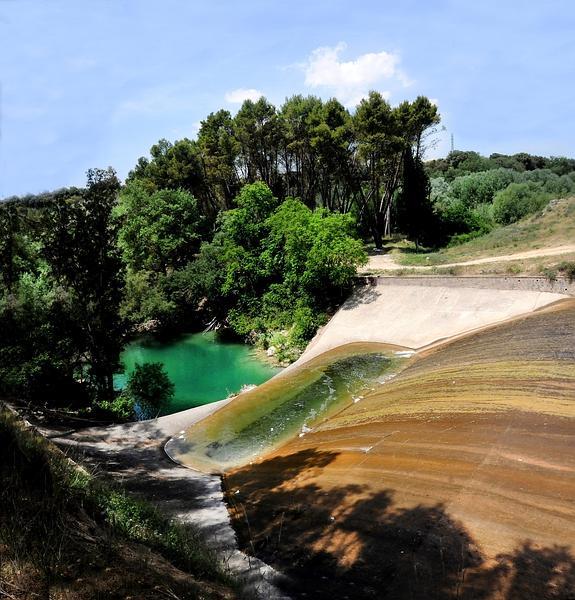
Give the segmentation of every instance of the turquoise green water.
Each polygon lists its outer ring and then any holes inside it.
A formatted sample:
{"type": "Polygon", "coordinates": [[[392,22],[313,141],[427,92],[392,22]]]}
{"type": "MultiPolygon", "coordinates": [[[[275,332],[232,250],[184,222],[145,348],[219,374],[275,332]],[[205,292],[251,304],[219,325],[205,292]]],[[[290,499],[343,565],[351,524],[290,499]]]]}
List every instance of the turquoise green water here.
{"type": "Polygon", "coordinates": [[[339,411],[363,398],[363,394],[384,382],[405,360],[379,345],[357,344],[329,352],[239,397],[218,411],[199,422],[168,442],[166,449],[169,455],[181,463],[207,472],[224,470],[254,460],[297,435],[306,435],[319,423],[339,411]]]}
{"type": "Polygon", "coordinates": [[[148,340],[138,340],[129,344],[122,353],[121,360],[125,368],[124,374],[116,376],[115,384],[119,388],[124,386],[128,376],[134,369],[136,363],[161,362],[175,386],[175,395],[170,405],[161,414],[169,414],[222,399],[232,393],[236,393],[245,385],[258,385],[268,380],[280,370],[269,365],[256,357],[253,348],[244,344],[217,341],[215,332],[205,333],[189,334],[168,343],[148,340]]]}

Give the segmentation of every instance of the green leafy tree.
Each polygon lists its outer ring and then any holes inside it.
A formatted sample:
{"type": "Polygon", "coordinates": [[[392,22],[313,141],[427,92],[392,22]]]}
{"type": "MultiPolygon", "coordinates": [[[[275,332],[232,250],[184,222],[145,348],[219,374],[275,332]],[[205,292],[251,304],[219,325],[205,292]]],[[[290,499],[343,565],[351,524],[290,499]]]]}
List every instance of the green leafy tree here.
{"type": "Polygon", "coordinates": [[[399,128],[408,146],[412,151],[413,155],[416,160],[422,160],[428,145],[428,138],[434,134],[436,130],[435,127],[440,123],[440,118],[437,107],[426,96],[418,96],[413,102],[403,101],[395,110],[399,124],[399,128]]]}
{"type": "Polygon", "coordinates": [[[255,102],[246,100],[234,118],[234,134],[239,144],[239,162],[243,183],[252,183],[260,180],[266,183],[274,195],[281,196],[283,185],[280,169],[280,150],[284,145],[284,132],[282,122],[274,106],[263,97],[255,102]]]}
{"type": "Polygon", "coordinates": [[[367,98],[360,102],[353,119],[357,143],[357,163],[362,183],[359,199],[361,217],[368,225],[377,248],[381,248],[383,236],[391,232],[391,205],[401,183],[404,152],[408,149],[415,152],[415,156],[419,157],[423,154],[425,134],[440,121],[437,109],[427,98],[421,97],[412,103],[405,102],[392,109],[388,102],[377,92],[372,91],[367,98]]]}
{"type": "Polygon", "coordinates": [[[162,363],[147,363],[143,364],[136,364],[134,370],[130,375],[125,389],[122,394],[130,400],[138,413],[144,418],[150,418],[158,416],[168,405],[174,395],[175,388],[164,369],[162,363]]]}
{"type": "Polygon", "coordinates": [[[356,202],[360,186],[354,162],[354,155],[355,143],[351,116],[348,110],[336,99],[330,99],[323,104],[321,110],[321,121],[314,129],[311,141],[312,149],[316,156],[318,183],[317,181],[318,199],[317,203],[331,211],[345,213],[350,212],[356,202]]]}
{"type": "Polygon", "coordinates": [[[285,133],[285,150],[283,154],[283,161],[285,169],[285,184],[286,194],[300,197],[309,207],[314,207],[317,201],[319,170],[319,157],[313,146],[316,130],[322,122],[322,112],[323,104],[320,98],[312,96],[304,97],[300,94],[287,99],[281,108],[280,117],[285,133]]]}
{"type": "Polygon", "coordinates": [[[448,181],[453,181],[454,178],[477,172],[485,171],[500,166],[500,163],[491,160],[474,151],[469,151],[453,150],[448,154],[446,158],[429,161],[426,165],[427,170],[430,177],[444,176],[448,181]]]}
{"type": "Polygon", "coordinates": [[[361,101],[354,116],[354,128],[358,145],[358,166],[361,170],[362,188],[360,211],[370,230],[377,248],[381,248],[384,235],[389,231],[389,213],[393,197],[400,183],[402,153],[406,144],[401,136],[396,115],[389,104],[380,93],[372,91],[367,98],[361,101]]]}
{"type": "Polygon", "coordinates": [[[210,193],[215,197],[218,207],[224,209],[232,208],[232,201],[239,191],[241,184],[238,169],[238,160],[240,145],[235,135],[233,119],[228,111],[220,110],[215,113],[211,113],[201,124],[197,144],[203,164],[206,179],[206,183],[210,193]]]}
{"type": "Polygon", "coordinates": [[[31,251],[30,246],[25,237],[22,225],[22,217],[16,203],[12,202],[0,204],[0,276],[2,284],[10,291],[18,280],[19,276],[25,269],[31,251]]]}
{"type": "Polygon", "coordinates": [[[215,318],[219,323],[225,321],[229,305],[222,291],[226,275],[226,264],[224,258],[224,249],[221,244],[216,242],[203,244],[197,257],[183,268],[170,273],[164,280],[162,287],[165,294],[175,306],[175,310],[172,314],[172,318],[182,325],[188,323],[190,319],[196,317],[196,321],[206,323],[215,318]]]}
{"type": "Polygon", "coordinates": [[[343,292],[350,287],[358,265],[367,259],[361,241],[355,238],[355,221],[350,215],[334,214],[324,209],[311,210],[300,200],[289,198],[279,205],[268,186],[260,182],[243,187],[236,200],[237,207],[223,215],[219,232],[209,247],[223,262],[225,277],[221,285],[220,305],[226,307],[228,323],[239,335],[283,329],[292,331],[292,341],[299,343],[322,322],[325,309],[341,300],[343,292]]]}
{"type": "Polygon", "coordinates": [[[235,200],[237,208],[228,211],[222,216],[220,232],[214,241],[222,247],[223,257],[225,264],[225,277],[222,287],[222,291],[227,303],[236,308],[233,314],[257,312],[258,301],[267,285],[265,272],[262,268],[260,257],[263,243],[268,233],[267,219],[278,205],[278,201],[266,184],[261,181],[244,186],[235,200]]]}
{"type": "Polygon", "coordinates": [[[120,308],[120,316],[134,325],[138,325],[152,321],[156,322],[160,326],[172,322],[176,308],[176,303],[174,299],[166,290],[166,277],[149,271],[137,271],[127,270],[123,299],[120,308]]]}
{"type": "Polygon", "coordinates": [[[202,213],[211,219],[215,217],[220,207],[217,200],[208,183],[205,168],[200,149],[197,142],[185,138],[172,143],[165,139],[161,139],[150,148],[150,158],[140,157],[135,168],[129,174],[126,181],[127,184],[138,180],[150,194],[164,189],[177,190],[185,190],[198,199],[202,213]]]}
{"type": "Polygon", "coordinates": [[[315,306],[324,308],[336,299],[341,298],[342,292],[348,289],[355,275],[357,267],[366,261],[366,255],[361,242],[353,237],[355,222],[350,215],[334,214],[322,209],[310,210],[299,199],[287,199],[268,220],[269,234],[265,242],[265,250],[262,255],[262,261],[269,277],[281,282],[283,295],[292,306],[299,300],[310,302],[315,306]]]}
{"type": "Polygon", "coordinates": [[[119,358],[124,330],[124,325],[119,315],[123,284],[123,268],[117,242],[117,225],[112,216],[120,185],[113,168],[105,169],[90,169],[87,174],[87,185],[81,196],[56,202],[46,210],[42,234],[43,254],[57,283],[71,294],[75,322],[81,334],[76,341],[76,347],[86,366],[86,376],[98,400],[113,398],[113,373],[119,369],[119,358]]]}
{"type": "Polygon", "coordinates": [[[149,194],[140,182],[132,182],[126,186],[120,195],[119,202],[114,212],[120,223],[118,242],[125,262],[134,271],[144,270],[160,273],[165,273],[183,266],[192,259],[200,248],[203,219],[200,214],[197,201],[190,193],[184,190],[163,189],[149,194]]]}
{"type": "Polygon", "coordinates": [[[74,316],[73,298],[66,290],[55,288],[47,268],[42,268],[39,273],[25,272],[8,292],[0,293],[0,391],[0,395],[28,400],[38,405],[79,406],[90,402],[82,382],[84,364],[79,349],[82,345],[83,335],[74,316]]]}
{"type": "Polygon", "coordinates": [[[430,200],[430,186],[428,177],[420,159],[413,156],[411,151],[407,150],[404,157],[403,180],[401,192],[398,197],[397,210],[397,225],[400,231],[404,233],[416,243],[416,247],[422,244],[434,243],[438,241],[439,234],[436,220],[430,200]]]}

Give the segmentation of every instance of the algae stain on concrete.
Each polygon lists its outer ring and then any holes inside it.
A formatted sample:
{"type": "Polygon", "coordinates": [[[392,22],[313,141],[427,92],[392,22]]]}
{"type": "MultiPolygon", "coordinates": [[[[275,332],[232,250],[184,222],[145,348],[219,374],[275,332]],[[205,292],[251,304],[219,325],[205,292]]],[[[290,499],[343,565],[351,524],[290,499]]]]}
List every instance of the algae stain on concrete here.
{"type": "Polygon", "coordinates": [[[317,357],[269,381],[258,388],[245,393],[209,417],[193,425],[183,434],[169,441],[165,448],[169,456],[177,462],[203,471],[218,472],[253,461],[265,453],[293,438],[304,436],[320,423],[338,412],[363,400],[364,394],[383,384],[406,363],[410,354],[381,344],[351,344],[317,357]]]}

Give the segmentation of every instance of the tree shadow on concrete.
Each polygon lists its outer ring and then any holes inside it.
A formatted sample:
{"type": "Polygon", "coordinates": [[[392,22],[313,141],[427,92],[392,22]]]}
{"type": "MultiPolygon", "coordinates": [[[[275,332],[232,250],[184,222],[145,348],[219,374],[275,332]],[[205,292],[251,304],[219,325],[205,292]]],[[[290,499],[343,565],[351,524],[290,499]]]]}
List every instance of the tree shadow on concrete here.
{"type": "MultiPolygon", "coordinates": [[[[200,473],[174,463],[163,451],[163,447],[168,438],[163,430],[149,422],[140,428],[138,424],[125,430],[125,437],[120,437],[124,430],[117,428],[78,431],[75,435],[54,440],[70,457],[86,467],[97,476],[108,478],[121,484],[123,488],[159,506],[166,516],[187,520],[187,516],[196,511],[201,511],[212,506],[214,496],[219,496],[221,487],[220,478],[200,473]]],[[[216,520],[212,523],[205,521],[200,528],[207,538],[217,536],[220,523],[216,520]]]]}
{"type": "Polygon", "coordinates": [[[377,287],[376,278],[372,277],[365,277],[363,283],[356,286],[350,297],[345,301],[340,309],[345,311],[354,309],[360,306],[373,303],[380,297],[380,293],[377,287]]]}
{"type": "Polygon", "coordinates": [[[472,598],[478,600],[575,599],[575,559],[570,549],[561,547],[540,548],[527,540],[512,553],[488,560],[462,524],[450,516],[442,504],[404,508],[395,505],[392,490],[372,491],[365,485],[344,485],[323,489],[313,482],[314,474],[335,460],[337,453],[306,450],[292,455],[276,457],[251,467],[238,470],[226,477],[224,484],[241,546],[286,573],[294,583],[288,592],[296,598],[333,599],[357,598],[437,600],[472,598]]]}

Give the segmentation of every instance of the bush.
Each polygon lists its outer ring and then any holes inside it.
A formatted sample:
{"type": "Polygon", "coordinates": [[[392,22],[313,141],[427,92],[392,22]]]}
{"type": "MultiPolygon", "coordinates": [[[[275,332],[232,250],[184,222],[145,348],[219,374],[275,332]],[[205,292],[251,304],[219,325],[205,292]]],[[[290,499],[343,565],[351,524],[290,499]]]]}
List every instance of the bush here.
{"type": "Polygon", "coordinates": [[[476,230],[468,233],[458,234],[452,236],[449,241],[448,246],[449,248],[456,246],[466,243],[483,235],[484,235],[484,232],[476,230]]]}
{"type": "Polygon", "coordinates": [[[557,279],[557,271],[552,268],[546,267],[542,269],[542,274],[552,283],[556,281],[557,279]]]}
{"type": "Polygon", "coordinates": [[[493,214],[496,221],[501,224],[506,225],[513,223],[528,215],[536,212],[542,208],[547,203],[550,198],[549,194],[545,192],[541,183],[527,182],[529,183],[513,183],[503,190],[497,193],[495,199],[493,207],[493,214]]]}
{"type": "Polygon", "coordinates": [[[174,385],[170,380],[161,363],[146,363],[142,365],[136,363],[134,372],[129,377],[126,388],[122,395],[126,397],[122,402],[131,402],[139,414],[143,419],[155,417],[165,408],[174,395],[174,385]]]}
{"type": "Polygon", "coordinates": [[[134,416],[136,411],[135,410],[134,398],[130,395],[124,392],[123,392],[111,401],[107,400],[101,401],[98,405],[100,408],[110,413],[120,420],[131,420],[134,416]]]}
{"type": "Polygon", "coordinates": [[[325,315],[316,313],[309,306],[300,306],[295,311],[293,317],[293,326],[290,332],[289,339],[292,344],[297,347],[303,349],[311,338],[314,336],[316,331],[319,326],[325,323],[325,315]]]}
{"type": "Polygon", "coordinates": [[[517,180],[518,174],[508,169],[497,169],[472,174],[456,178],[451,185],[451,195],[462,202],[465,206],[472,208],[481,204],[492,203],[495,193],[505,188],[511,183],[517,180]]]}
{"type": "Polygon", "coordinates": [[[566,276],[570,283],[571,282],[575,281],[575,262],[571,261],[563,261],[557,265],[557,269],[564,274],[565,278],[566,276]]]}

